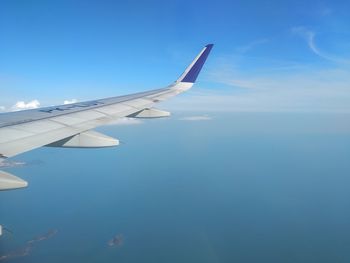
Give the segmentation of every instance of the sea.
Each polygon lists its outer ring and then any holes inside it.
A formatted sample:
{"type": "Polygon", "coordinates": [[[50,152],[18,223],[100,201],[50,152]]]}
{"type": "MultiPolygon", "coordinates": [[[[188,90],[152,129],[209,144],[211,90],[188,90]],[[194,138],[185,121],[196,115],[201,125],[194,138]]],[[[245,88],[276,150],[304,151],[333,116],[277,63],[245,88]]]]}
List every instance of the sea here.
{"type": "Polygon", "coordinates": [[[213,262],[322,263],[350,262],[350,114],[332,113],[179,112],[175,112],[169,119],[132,120],[96,129],[97,131],[119,139],[120,145],[112,148],[88,149],[40,148],[15,157],[12,161],[26,164],[8,168],[5,170],[28,181],[29,187],[21,190],[0,192],[0,223],[8,229],[0,239],[0,262],[85,262],[200,263],[213,262]],[[114,246],[111,241],[116,236],[120,239],[114,246]]]}

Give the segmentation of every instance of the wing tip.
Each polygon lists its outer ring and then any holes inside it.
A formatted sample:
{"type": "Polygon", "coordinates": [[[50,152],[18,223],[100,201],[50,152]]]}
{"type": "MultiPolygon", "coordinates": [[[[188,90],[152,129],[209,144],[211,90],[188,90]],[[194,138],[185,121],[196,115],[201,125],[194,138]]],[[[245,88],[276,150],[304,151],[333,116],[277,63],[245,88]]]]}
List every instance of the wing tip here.
{"type": "Polygon", "coordinates": [[[205,63],[214,44],[207,44],[183,74],[178,81],[178,82],[182,82],[195,83],[198,76],[202,68],[205,63]]]}

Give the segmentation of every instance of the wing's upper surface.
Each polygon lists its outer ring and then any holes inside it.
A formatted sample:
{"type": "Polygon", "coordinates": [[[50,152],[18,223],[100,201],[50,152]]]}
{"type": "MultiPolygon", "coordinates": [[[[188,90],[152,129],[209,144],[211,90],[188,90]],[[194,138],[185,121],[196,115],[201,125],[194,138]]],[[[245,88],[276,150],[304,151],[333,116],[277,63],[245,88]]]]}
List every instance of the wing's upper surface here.
{"type": "MultiPolygon", "coordinates": [[[[149,116],[157,117],[166,116],[150,108],[157,102],[165,100],[191,88],[195,81],[210,52],[213,45],[211,44],[204,47],[203,49],[177,81],[165,88],[123,96],[109,98],[65,105],[56,106],[16,112],[4,113],[0,114],[0,158],[4,159],[43,146],[59,146],[57,145],[73,146],[90,140],[96,142],[91,144],[97,146],[101,143],[102,147],[116,145],[117,141],[108,141],[108,137],[103,138],[96,133],[92,134],[90,130],[98,126],[106,124],[111,121],[122,117],[149,116]]],[[[0,171],[0,191],[2,177],[0,171]]]]}

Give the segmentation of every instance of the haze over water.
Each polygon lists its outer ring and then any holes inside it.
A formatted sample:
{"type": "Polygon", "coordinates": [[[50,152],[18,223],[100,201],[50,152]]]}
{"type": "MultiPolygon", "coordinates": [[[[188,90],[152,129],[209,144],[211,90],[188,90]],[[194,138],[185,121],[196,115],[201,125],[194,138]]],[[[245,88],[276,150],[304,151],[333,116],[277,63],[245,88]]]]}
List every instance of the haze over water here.
{"type": "Polygon", "coordinates": [[[29,255],[10,260],[14,262],[289,262],[349,262],[350,228],[350,162],[350,127],[348,123],[349,116],[345,114],[253,113],[209,113],[203,118],[203,113],[176,112],[170,119],[144,121],[140,124],[108,126],[98,130],[123,141],[118,148],[92,150],[43,148],[18,156],[15,160],[36,164],[7,170],[29,181],[29,188],[19,191],[3,192],[0,205],[2,222],[15,233],[1,240],[0,254],[4,254],[22,247],[29,240],[52,229],[59,230],[56,235],[35,245],[29,255]],[[123,244],[118,247],[108,247],[108,241],[118,234],[123,235],[123,244]]]}

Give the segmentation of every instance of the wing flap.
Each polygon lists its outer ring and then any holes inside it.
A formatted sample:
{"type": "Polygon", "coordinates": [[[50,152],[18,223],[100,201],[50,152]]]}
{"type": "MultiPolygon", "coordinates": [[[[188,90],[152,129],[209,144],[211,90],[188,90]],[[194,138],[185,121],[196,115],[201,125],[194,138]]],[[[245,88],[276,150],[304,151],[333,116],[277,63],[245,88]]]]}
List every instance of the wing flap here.
{"type": "Polygon", "coordinates": [[[66,138],[50,144],[45,146],[52,147],[57,147],[78,148],[92,148],[111,147],[119,145],[119,140],[116,139],[106,135],[99,133],[95,131],[85,131],[87,132],[80,133],[71,137],[66,138]]]}
{"type": "Polygon", "coordinates": [[[20,178],[13,175],[9,173],[2,171],[0,171],[0,191],[6,190],[10,190],[15,189],[27,187],[28,183],[20,178]]]}

